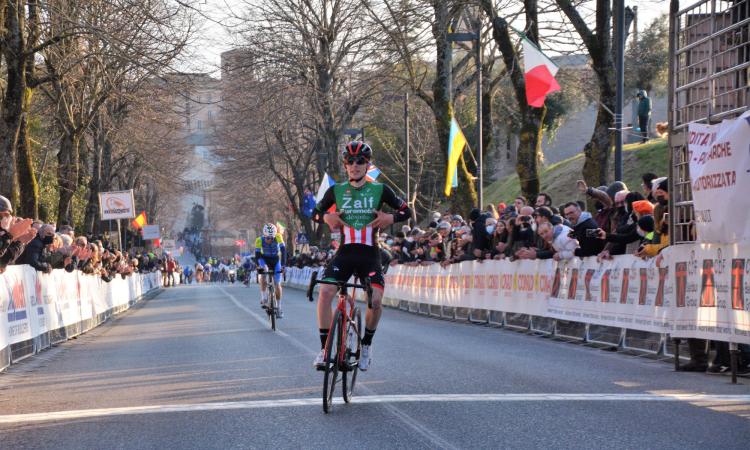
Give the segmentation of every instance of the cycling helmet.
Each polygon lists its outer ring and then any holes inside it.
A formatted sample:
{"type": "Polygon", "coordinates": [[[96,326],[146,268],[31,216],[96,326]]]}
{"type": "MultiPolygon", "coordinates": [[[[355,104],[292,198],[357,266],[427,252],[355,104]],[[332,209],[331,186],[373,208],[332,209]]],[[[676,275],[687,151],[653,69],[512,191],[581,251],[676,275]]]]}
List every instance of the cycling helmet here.
{"type": "Polygon", "coordinates": [[[263,237],[272,238],[270,237],[275,237],[277,233],[277,230],[275,225],[270,223],[268,223],[263,226],[263,230],[262,231],[263,237]]]}
{"type": "Polygon", "coordinates": [[[351,156],[362,156],[368,161],[370,161],[372,154],[372,150],[369,145],[362,141],[352,141],[347,143],[342,153],[342,157],[345,159],[351,156]]]}

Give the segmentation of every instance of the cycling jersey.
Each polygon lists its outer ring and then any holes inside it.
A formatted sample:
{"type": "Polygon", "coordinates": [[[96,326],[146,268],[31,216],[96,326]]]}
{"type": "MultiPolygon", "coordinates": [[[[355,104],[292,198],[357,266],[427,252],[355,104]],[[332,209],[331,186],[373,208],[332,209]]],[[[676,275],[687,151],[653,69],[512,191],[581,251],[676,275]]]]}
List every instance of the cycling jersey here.
{"type": "Polygon", "coordinates": [[[280,258],[282,266],[286,259],[286,251],[282,236],[278,233],[269,243],[262,237],[256,238],[255,245],[255,253],[256,261],[259,261],[264,258],[266,259],[273,258],[275,259],[280,258]]]}
{"type": "Polygon", "coordinates": [[[363,186],[356,188],[348,183],[335,185],[329,188],[316,208],[321,215],[332,206],[336,205],[336,211],[342,213],[340,218],[346,224],[341,233],[340,243],[344,245],[351,244],[362,244],[370,246],[377,246],[377,238],[379,231],[368,225],[376,217],[375,212],[381,209],[384,203],[394,209],[394,222],[406,221],[411,216],[407,204],[396,195],[391,188],[383,184],[375,182],[366,182],[363,186]]]}

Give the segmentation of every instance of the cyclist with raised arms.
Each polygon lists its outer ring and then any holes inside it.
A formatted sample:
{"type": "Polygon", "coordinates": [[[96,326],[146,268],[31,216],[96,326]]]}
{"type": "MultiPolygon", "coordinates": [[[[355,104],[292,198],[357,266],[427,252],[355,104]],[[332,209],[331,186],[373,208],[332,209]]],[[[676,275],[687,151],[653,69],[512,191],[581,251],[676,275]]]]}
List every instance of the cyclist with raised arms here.
{"type": "MultiPolygon", "coordinates": [[[[382,311],[381,303],[384,291],[384,282],[378,238],[378,231],[396,222],[406,221],[411,215],[408,205],[386,185],[369,181],[365,178],[372,153],[370,146],[362,141],[353,141],[348,143],[342,153],[344,166],[348,177],[348,182],[334,185],[327,190],[315,211],[332,230],[340,230],[340,244],[336,253],[324,270],[324,281],[348,281],[352,275],[370,278],[373,290],[372,299],[372,308],[367,310],[365,318],[365,327],[359,364],[359,370],[368,370],[372,356],[371,345],[382,311]],[[380,210],[384,204],[392,208],[394,213],[387,213],[380,210]],[[334,205],[335,211],[327,212],[334,205]]],[[[324,365],[324,348],[332,319],[332,300],[337,291],[336,285],[321,285],[318,299],[317,312],[321,346],[321,351],[316,358],[314,364],[318,369],[324,365]]]]}
{"type": "MultiPolygon", "coordinates": [[[[255,258],[258,268],[264,271],[269,270],[274,270],[274,281],[276,298],[280,305],[282,292],[281,287],[281,273],[283,272],[286,259],[286,251],[284,242],[280,233],[277,233],[277,228],[273,223],[268,223],[263,226],[261,237],[256,238],[255,245],[255,258]]],[[[268,301],[266,286],[266,277],[260,276],[261,300],[261,306],[265,308],[268,301]]],[[[282,319],[283,315],[280,306],[277,311],[277,317],[282,319]]]]}

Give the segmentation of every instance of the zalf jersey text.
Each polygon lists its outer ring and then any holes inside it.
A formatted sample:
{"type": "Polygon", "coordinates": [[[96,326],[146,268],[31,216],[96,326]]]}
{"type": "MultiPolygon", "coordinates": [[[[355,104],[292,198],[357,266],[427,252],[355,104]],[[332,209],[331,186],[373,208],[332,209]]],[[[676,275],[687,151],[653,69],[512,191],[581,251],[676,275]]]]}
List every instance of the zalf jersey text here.
{"type": "Polygon", "coordinates": [[[336,211],[341,213],[340,218],[346,224],[341,231],[341,244],[361,244],[372,246],[377,244],[378,229],[373,228],[370,224],[376,216],[375,212],[381,209],[384,203],[394,209],[395,213],[394,221],[406,220],[408,211],[405,202],[396,196],[394,192],[386,185],[374,182],[367,182],[358,189],[349,183],[334,185],[327,190],[316,209],[320,212],[326,211],[334,205],[336,206],[336,211]]]}

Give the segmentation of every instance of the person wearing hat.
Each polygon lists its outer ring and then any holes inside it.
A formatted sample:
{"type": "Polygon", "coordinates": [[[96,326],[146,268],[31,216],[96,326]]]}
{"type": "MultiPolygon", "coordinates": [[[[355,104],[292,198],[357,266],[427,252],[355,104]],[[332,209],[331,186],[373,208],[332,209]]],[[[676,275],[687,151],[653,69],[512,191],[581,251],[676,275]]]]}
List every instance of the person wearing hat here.
{"type": "Polygon", "coordinates": [[[23,252],[25,247],[31,240],[35,238],[37,231],[31,227],[33,221],[30,219],[22,219],[13,217],[13,210],[11,202],[5,196],[0,196],[0,273],[4,272],[7,265],[12,264],[23,252]]]}
{"type": "Polygon", "coordinates": [[[651,100],[648,96],[647,91],[640,89],[636,95],[638,103],[637,109],[638,121],[638,130],[642,136],[641,142],[644,143],[648,141],[648,129],[652,111],[651,100]]]}

